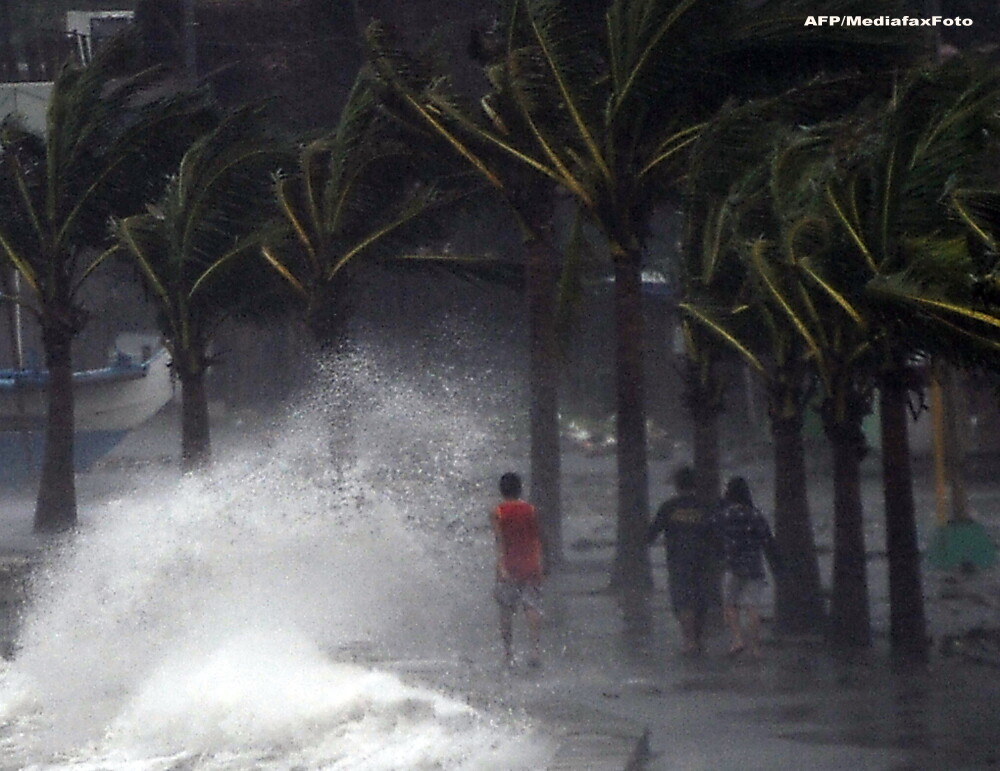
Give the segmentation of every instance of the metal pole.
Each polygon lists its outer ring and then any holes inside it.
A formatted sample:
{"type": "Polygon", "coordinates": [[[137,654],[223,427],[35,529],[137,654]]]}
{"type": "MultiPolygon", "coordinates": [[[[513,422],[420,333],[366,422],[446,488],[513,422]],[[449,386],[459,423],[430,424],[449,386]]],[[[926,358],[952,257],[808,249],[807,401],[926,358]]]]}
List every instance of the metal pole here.
{"type": "Polygon", "coordinates": [[[15,299],[13,306],[14,337],[15,349],[14,353],[15,357],[15,365],[16,369],[20,370],[24,369],[23,321],[21,299],[21,285],[20,272],[15,270],[13,276],[14,295],[15,299]]]}
{"type": "Polygon", "coordinates": [[[935,508],[938,524],[943,526],[949,521],[948,500],[948,476],[947,472],[944,406],[939,363],[931,363],[930,374],[930,384],[931,406],[935,491],[935,508]]]}

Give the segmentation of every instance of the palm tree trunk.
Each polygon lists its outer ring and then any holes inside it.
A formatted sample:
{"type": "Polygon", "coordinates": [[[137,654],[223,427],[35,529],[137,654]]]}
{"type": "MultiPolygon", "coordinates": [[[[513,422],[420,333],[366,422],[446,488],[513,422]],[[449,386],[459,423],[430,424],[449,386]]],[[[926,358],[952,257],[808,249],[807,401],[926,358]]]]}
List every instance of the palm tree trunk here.
{"type": "Polygon", "coordinates": [[[859,396],[851,394],[840,399],[832,397],[826,400],[823,411],[824,426],[832,448],[834,499],[834,558],[829,630],[830,641],[838,648],[866,647],[872,643],[870,608],[868,594],[866,554],[863,526],[863,504],[861,492],[861,463],[866,451],[861,421],[868,410],[859,396]],[[837,401],[844,405],[842,409],[835,408],[837,401]]]}
{"type": "Polygon", "coordinates": [[[880,398],[880,415],[882,435],[882,464],[886,527],[886,545],[889,569],[890,623],[890,641],[893,654],[925,661],[929,652],[916,521],[906,408],[908,369],[900,362],[883,374],[880,398]]]}
{"type": "Polygon", "coordinates": [[[774,440],[774,502],[775,534],[784,569],[776,577],[776,629],[784,634],[807,634],[820,632],[825,621],[820,576],[808,499],[802,408],[796,403],[794,410],[772,417],[771,427],[774,440]]]}
{"type": "Polygon", "coordinates": [[[641,254],[639,249],[615,248],[613,252],[615,282],[616,366],[618,511],[616,552],[611,585],[621,591],[626,631],[640,633],[647,631],[650,625],[648,598],[652,585],[652,576],[646,538],[649,505],[648,472],[645,418],[641,254]]]}
{"type": "Polygon", "coordinates": [[[184,362],[178,366],[178,376],[182,385],[181,398],[182,419],[181,424],[181,459],[182,467],[186,472],[206,467],[210,461],[211,451],[208,401],[205,380],[206,371],[204,350],[200,347],[178,353],[177,360],[184,362]]]}
{"type": "MultiPolygon", "coordinates": [[[[323,355],[333,355],[347,353],[350,347],[349,325],[355,311],[355,295],[357,291],[357,281],[353,267],[349,265],[337,273],[334,279],[319,286],[314,292],[304,313],[305,325],[310,335],[323,355]]],[[[326,264],[330,264],[336,259],[328,256],[326,264]]]]}
{"type": "Polygon", "coordinates": [[[562,560],[561,469],[558,409],[559,356],[555,321],[559,266],[549,242],[540,235],[535,235],[527,242],[527,297],[530,332],[530,433],[531,497],[539,513],[547,567],[557,567],[562,560]]]}
{"type": "MultiPolygon", "coordinates": [[[[721,496],[721,463],[719,433],[719,417],[723,411],[718,386],[714,381],[714,366],[710,369],[707,383],[698,378],[696,364],[688,360],[689,372],[692,381],[688,384],[687,399],[688,409],[693,422],[693,460],[697,481],[697,494],[701,503],[711,511],[717,507],[721,496]]],[[[706,593],[706,601],[709,608],[719,611],[723,608],[722,579],[724,569],[721,560],[714,560],[707,570],[710,576],[706,593]]]]}
{"type": "Polygon", "coordinates": [[[44,324],[42,330],[48,376],[48,406],[43,463],[34,517],[34,531],[49,533],[65,531],[75,526],[77,521],[74,458],[74,399],[72,377],[72,342],[75,332],[73,327],[58,323],[44,324]]]}
{"type": "Polygon", "coordinates": [[[716,381],[715,367],[711,363],[705,377],[700,376],[698,363],[688,359],[688,380],[686,397],[687,407],[693,423],[693,461],[698,480],[698,495],[703,505],[713,507],[719,502],[721,488],[721,467],[719,421],[723,408],[720,396],[721,387],[716,381]]]}

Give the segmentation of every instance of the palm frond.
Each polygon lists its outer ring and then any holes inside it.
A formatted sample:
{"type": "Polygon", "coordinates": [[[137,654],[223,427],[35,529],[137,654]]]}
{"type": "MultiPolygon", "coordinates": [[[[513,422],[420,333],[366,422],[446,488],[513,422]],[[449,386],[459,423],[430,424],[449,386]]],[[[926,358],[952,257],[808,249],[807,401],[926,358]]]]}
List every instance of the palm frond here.
{"type": "Polygon", "coordinates": [[[997,238],[1000,233],[1000,192],[989,189],[963,189],[952,191],[951,202],[953,208],[967,228],[994,254],[999,250],[997,238]]]}
{"type": "MultiPolygon", "coordinates": [[[[592,98],[596,76],[594,68],[588,66],[591,62],[586,49],[581,50],[576,44],[579,37],[573,35],[572,18],[564,4],[555,0],[525,0],[526,20],[531,29],[532,41],[537,47],[548,71],[548,75],[557,88],[560,99],[560,107],[565,110],[577,133],[580,144],[586,149],[592,162],[606,179],[610,179],[612,175],[599,140],[598,128],[593,125],[593,109],[588,109],[587,102],[592,98]]],[[[523,97],[527,82],[522,78],[512,78],[512,83],[523,97]]],[[[536,124],[535,132],[538,139],[543,141],[545,132],[536,124]]],[[[547,154],[554,159],[558,157],[551,149],[547,154]]],[[[536,110],[528,109],[527,114],[537,114],[536,110]]],[[[546,140],[547,145],[553,144],[546,140]]]]}
{"type": "Polygon", "coordinates": [[[681,310],[739,354],[753,369],[762,374],[766,373],[767,369],[763,363],[753,352],[750,348],[733,333],[731,325],[720,319],[706,307],[690,302],[684,302],[679,305],[681,310]]]}

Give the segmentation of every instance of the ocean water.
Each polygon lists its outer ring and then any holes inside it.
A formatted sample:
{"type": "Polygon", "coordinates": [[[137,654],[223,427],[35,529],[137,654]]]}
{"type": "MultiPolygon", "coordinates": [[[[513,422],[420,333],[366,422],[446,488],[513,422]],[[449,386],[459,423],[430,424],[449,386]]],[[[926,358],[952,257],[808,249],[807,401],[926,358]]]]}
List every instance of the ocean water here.
{"type": "Polygon", "coordinates": [[[430,376],[403,377],[398,363],[357,356],[319,366],[316,383],[291,412],[221,461],[209,475],[181,477],[173,468],[157,472],[137,491],[123,491],[88,509],[79,533],[47,555],[34,580],[14,659],[0,664],[0,769],[84,769],[96,771],[354,769],[376,771],[455,769],[512,771],[544,767],[555,741],[524,717],[434,682],[434,677],[407,677],[407,662],[422,662],[424,672],[463,672],[465,683],[496,675],[481,662],[497,641],[489,592],[491,546],[484,513],[505,460],[498,455],[496,430],[476,383],[430,376]]]}

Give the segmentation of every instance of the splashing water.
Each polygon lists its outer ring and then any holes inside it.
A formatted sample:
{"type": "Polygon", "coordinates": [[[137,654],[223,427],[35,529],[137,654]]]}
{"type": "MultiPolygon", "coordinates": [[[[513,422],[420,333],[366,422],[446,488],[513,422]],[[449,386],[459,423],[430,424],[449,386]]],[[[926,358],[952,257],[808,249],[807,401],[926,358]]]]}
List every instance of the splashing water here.
{"type": "Polygon", "coordinates": [[[456,667],[469,665],[464,652],[492,646],[493,610],[488,603],[489,544],[481,511],[498,467],[490,429],[472,388],[436,381],[402,383],[398,369],[357,357],[320,369],[321,381],[346,372],[275,432],[256,437],[253,445],[206,477],[164,478],[94,508],[74,540],[50,554],[36,574],[16,657],[0,670],[0,769],[106,769],[117,771],[256,769],[513,769],[543,767],[554,743],[509,714],[494,715],[373,666],[423,657],[456,667]]]}

